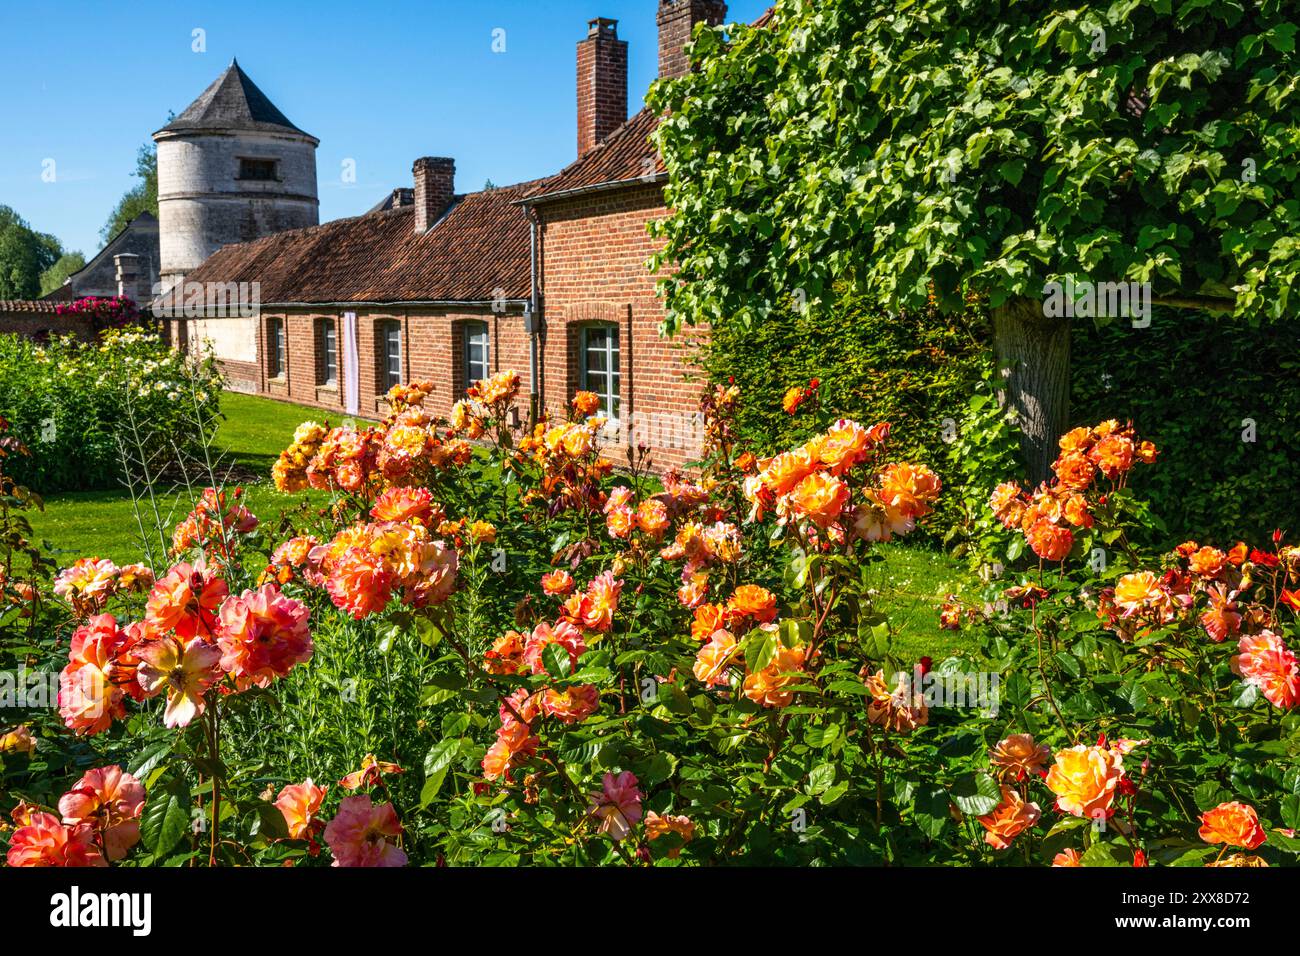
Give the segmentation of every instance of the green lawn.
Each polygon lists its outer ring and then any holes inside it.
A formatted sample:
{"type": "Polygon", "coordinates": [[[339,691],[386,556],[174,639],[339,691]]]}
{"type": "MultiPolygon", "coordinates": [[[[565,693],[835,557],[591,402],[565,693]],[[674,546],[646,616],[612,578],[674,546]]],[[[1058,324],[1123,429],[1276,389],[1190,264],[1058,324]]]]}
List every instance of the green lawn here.
{"type": "MultiPolygon", "coordinates": [[[[146,501],[139,521],[129,495],[123,490],[52,494],[45,498],[46,511],[30,516],[37,539],[49,542],[62,564],[84,555],[107,557],[118,563],[140,562],[146,553],[141,541],[141,526],[156,539],[153,503],[146,501]]],[[[226,392],[221,399],[224,418],[214,441],[220,458],[216,469],[219,475],[228,466],[236,466],[240,472],[258,476],[258,481],[246,483],[246,505],[259,517],[274,514],[287,500],[270,485],[270,471],[279,453],[289,444],[296,426],[309,419],[323,420],[325,413],[318,410],[251,396],[226,392]]],[[[193,497],[183,489],[159,496],[156,505],[161,523],[170,528],[191,509],[193,497]]]]}
{"type": "MultiPolygon", "coordinates": [[[[160,521],[154,521],[154,505],[146,501],[139,519],[126,491],[77,492],[47,496],[45,511],[30,516],[38,540],[48,542],[61,566],[86,555],[104,556],[120,564],[145,560],[141,531],[152,536],[155,555],[164,549],[154,529],[159,523],[169,529],[192,507],[192,496],[183,489],[159,496],[156,504],[160,521]]],[[[879,609],[887,614],[894,629],[896,654],[905,661],[929,654],[937,660],[950,654],[974,652],[969,634],[939,629],[939,606],[948,593],[968,593],[973,587],[964,568],[941,553],[901,544],[880,546],[887,560],[874,566],[879,609]]],[[[325,418],[320,410],[234,393],[226,393],[221,401],[225,420],[217,432],[216,443],[223,465],[236,465],[242,472],[260,477],[245,484],[247,507],[263,519],[275,516],[288,500],[273,488],[268,475],[278,455],[290,442],[295,428],[304,421],[325,418]]]]}
{"type": "Polygon", "coordinates": [[[901,660],[911,660],[928,655],[937,662],[945,656],[977,654],[977,648],[970,631],[942,630],[939,625],[940,605],[949,594],[972,597],[977,587],[966,567],[942,553],[900,543],[878,545],[886,560],[874,566],[878,609],[887,615],[895,632],[894,643],[896,654],[901,660]]]}

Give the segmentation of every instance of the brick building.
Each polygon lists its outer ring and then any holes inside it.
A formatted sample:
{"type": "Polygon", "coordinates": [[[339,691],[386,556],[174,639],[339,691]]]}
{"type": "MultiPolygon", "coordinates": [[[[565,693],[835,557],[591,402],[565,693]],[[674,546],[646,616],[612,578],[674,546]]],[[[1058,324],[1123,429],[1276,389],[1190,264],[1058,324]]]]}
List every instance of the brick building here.
{"type": "MultiPolygon", "coordinates": [[[[521,372],[527,403],[557,412],[579,388],[597,392],[612,420],[611,444],[647,443],[661,468],[694,458],[700,436],[696,408],[699,386],[690,375],[691,336],[666,341],[657,332],[664,315],[647,262],[658,249],[647,224],[667,214],[663,194],[665,170],[649,139],[658,118],[647,110],[627,118],[627,44],[617,36],[617,21],[593,19],[577,50],[578,159],[559,174],[529,183],[458,195],[453,159],[427,157],[415,161],[413,190],[398,190],[368,214],[224,247],[187,275],[187,290],[163,302],[168,333],[180,348],[210,342],[235,388],[368,418],[384,412],[382,396],[395,382],[433,380],[432,408],[446,413],[472,380],[509,367],[521,372]],[[254,290],[258,314],[231,317],[211,304],[212,288],[232,297],[240,290],[254,290]]],[[[684,48],[696,23],[721,24],[727,9],[721,0],[658,0],[660,76],[679,75],[689,67],[684,48]]]]}

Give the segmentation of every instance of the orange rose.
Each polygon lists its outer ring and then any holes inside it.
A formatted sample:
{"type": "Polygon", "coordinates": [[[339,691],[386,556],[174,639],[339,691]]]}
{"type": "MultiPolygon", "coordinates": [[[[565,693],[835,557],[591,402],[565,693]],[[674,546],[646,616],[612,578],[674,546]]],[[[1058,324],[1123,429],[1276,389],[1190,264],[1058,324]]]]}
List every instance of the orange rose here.
{"type": "Polygon", "coordinates": [[[1003,526],[1009,529],[1019,526],[1024,514],[1026,505],[1021,495],[1021,488],[1013,482],[1005,482],[998,485],[992,493],[989,504],[995,516],[1003,526]]]}
{"type": "Polygon", "coordinates": [[[744,679],[743,690],[744,696],[761,706],[770,707],[785,707],[793,700],[794,692],[785,688],[798,683],[801,679],[799,672],[803,670],[807,648],[802,646],[794,648],[788,648],[779,645],[771,662],[762,670],[748,674],[744,679]]]}
{"type": "Polygon", "coordinates": [[[1053,465],[1053,469],[1061,485],[1073,491],[1084,491],[1091,485],[1096,473],[1096,469],[1092,462],[1085,455],[1078,453],[1069,453],[1059,457],[1053,465]]]}
{"type": "Polygon", "coordinates": [[[694,676],[708,687],[726,683],[727,671],[739,649],[734,638],[728,631],[716,630],[709,642],[699,650],[693,669],[694,676]]]}
{"type": "Polygon", "coordinates": [[[896,508],[909,518],[920,518],[930,513],[929,503],[935,500],[940,494],[942,483],[935,473],[923,465],[901,463],[888,466],[881,474],[880,499],[885,506],[896,508]]]}
{"type": "Polygon", "coordinates": [[[1253,850],[1265,842],[1266,835],[1260,824],[1255,810],[1251,806],[1235,801],[1224,803],[1202,814],[1199,835],[1206,842],[1212,844],[1222,843],[1253,850]]]}
{"type": "Polygon", "coordinates": [[[1066,499],[1063,510],[1066,521],[1074,527],[1090,528],[1095,523],[1085,498],[1076,494],[1066,499]]]}
{"type": "Polygon", "coordinates": [[[1044,745],[1038,745],[1031,734],[1011,734],[999,742],[990,753],[990,761],[997,770],[1000,778],[1018,780],[1033,776],[1037,776],[1051,756],[1049,748],[1044,745]]]}
{"type": "Polygon", "coordinates": [[[598,688],[593,685],[579,685],[560,690],[549,688],[543,692],[540,705],[542,711],[566,724],[581,722],[599,709],[600,697],[598,688]]]}
{"type": "Polygon", "coordinates": [[[978,822],[986,829],[985,841],[996,850],[1004,850],[1009,848],[1016,837],[1034,825],[1040,816],[1040,810],[1037,804],[1025,802],[1018,791],[1013,788],[1003,787],[1001,791],[1002,801],[993,811],[986,815],[978,817],[978,822]]]}
{"type": "Polygon", "coordinates": [[[1063,435],[1059,440],[1058,444],[1063,453],[1087,452],[1095,440],[1092,429],[1085,427],[1078,427],[1063,435]]]}
{"type": "Polygon", "coordinates": [[[600,397],[591,391],[578,391],[572,399],[572,406],[577,413],[585,417],[595,414],[600,408],[600,397]]]}
{"type": "Polygon", "coordinates": [[[663,537],[670,524],[667,506],[661,500],[651,498],[641,502],[636,513],[637,524],[641,531],[657,540],[663,537]]]}
{"type": "Polygon", "coordinates": [[[1132,468],[1136,451],[1133,441],[1121,435],[1112,434],[1100,440],[1091,450],[1088,455],[1106,477],[1112,480],[1132,468]]]}
{"type": "Polygon", "coordinates": [[[776,598],[771,592],[757,585],[742,585],[736,588],[728,604],[729,616],[733,618],[751,617],[760,623],[769,623],[777,617],[776,598]]]}
{"type": "Polygon", "coordinates": [[[819,472],[815,472],[805,477],[790,494],[790,500],[796,512],[807,518],[820,527],[827,528],[837,520],[850,496],[849,486],[843,481],[819,472]]]}
{"type": "Polygon", "coordinates": [[[1123,775],[1123,758],[1119,753],[1107,748],[1079,745],[1057,753],[1046,779],[1047,787],[1057,795],[1057,807],[1064,812],[1093,819],[1109,816],[1117,787],[1123,775]]]}
{"type": "Polygon", "coordinates": [[[716,604],[702,604],[695,609],[691,629],[692,638],[702,643],[710,640],[715,632],[724,626],[726,609],[716,604]]]}
{"type": "Polygon", "coordinates": [[[782,401],[782,407],[785,412],[792,415],[796,412],[803,399],[804,391],[801,387],[791,387],[784,395],[782,401]]]}
{"type": "Polygon", "coordinates": [[[1055,855],[1052,865],[1054,867],[1082,867],[1081,857],[1077,850],[1072,848],[1068,848],[1055,855]]]}
{"type": "Polygon", "coordinates": [[[1189,567],[1192,572],[1200,576],[1210,578],[1217,577],[1227,564],[1227,554],[1217,549],[1205,545],[1189,556],[1189,567]]]}
{"type": "Polygon", "coordinates": [[[1052,562],[1063,561],[1073,546],[1073,535],[1069,529],[1055,524],[1045,519],[1040,519],[1027,532],[1027,538],[1033,552],[1044,560],[1052,562]]]}
{"type": "Polygon", "coordinates": [[[864,460],[875,443],[870,433],[854,421],[847,419],[840,419],[815,443],[818,460],[835,475],[842,475],[864,460]]]}
{"type": "Polygon", "coordinates": [[[625,539],[629,537],[636,526],[636,513],[631,507],[615,507],[606,513],[607,529],[610,536],[616,539],[625,539]]]}
{"type": "Polygon", "coordinates": [[[1223,583],[1207,588],[1206,593],[1210,603],[1199,619],[1211,640],[1217,643],[1224,641],[1227,637],[1236,635],[1240,629],[1242,617],[1233,598],[1236,592],[1228,592],[1223,583]]]}
{"type": "Polygon", "coordinates": [[[1141,571],[1122,576],[1116,584],[1114,592],[1114,602],[1128,617],[1150,609],[1161,614],[1172,607],[1170,595],[1160,586],[1160,581],[1154,573],[1149,571],[1141,571]]]}
{"type": "Polygon", "coordinates": [[[801,448],[775,456],[762,463],[760,474],[764,486],[775,495],[783,495],[794,489],[805,477],[817,469],[818,462],[807,448],[801,448]]]}
{"type": "Polygon", "coordinates": [[[566,595],[573,591],[575,584],[574,579],[568,571],[561,569],[542,575],[541,582],[544,593],[551,596],[566,595]]]}
{"type": "MultiPolygon", "coordinates": [[[[689,843],[695,836],[695,825],[688,817],[666,814],[662,816],[653,811],[649,811],[645,816],[644,821],[645,833],[648,841],[653,841],[673,833],[680,838],[683,843],[689,843]]],[[[680,853],[680,846],[669,850],[667,854],[668,858],[673,859],[677,858],[680,853]]]]}

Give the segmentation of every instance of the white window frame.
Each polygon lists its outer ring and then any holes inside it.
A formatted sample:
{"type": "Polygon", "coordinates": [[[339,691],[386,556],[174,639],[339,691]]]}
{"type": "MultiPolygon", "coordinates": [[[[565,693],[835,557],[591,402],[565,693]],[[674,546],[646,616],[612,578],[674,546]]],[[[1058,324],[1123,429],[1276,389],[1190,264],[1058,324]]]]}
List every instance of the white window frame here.
{"type": "Polygon", "coordinates": [[[595,393],[601,400],[600,410],[612,424],[618,422],[621,414],[622,395],[621,380],[621,340],[620,327],[615,324],[601,324],[581,327],[580,333],[579,358],[580,389],[595,393]],[[591,369],[592,354],[604,354],[605,371],[591,369]],[[604,332],[604,345],[592,346],[591,341],[594,332],[604,332]]]}
{"type": "Polygon", "coordinates": [[[385,320],[380,323],[383,385],[385,393],[395,385],[404,384],[402,328],[398,320],[385,320]],[[394,362],[397,368],[394,372],[394,362]]]}
{"type": "Polygon", "coordinates": [[[322,360],[321,372],[323,380],[322,385],[326,387],[338,387],[338,343],[337,326],[333,319],[321,319],[320,324],[320,347],[322,351],[322,360]]]}
{"type": "Polygon", "coordinates": [[[490,377],[491,372],[490,355],[490,330],[487,322],[479,321],[468,321],[463,326],[462,370],[464,377],[464,385],[467,389],[476,382],[490,377]],[[476,361],[472,356],[472,350],[480,344],[482,348],[481,359],[476,361]],[[474,371],[474,367],[481,367],[481,374],[474,371]],[[476,342],[475,338],[481,336],[481,343],[476,342]]]}
{"type": "Polygon", "coordinates": [[[283,318],[271,317],[268,320],[269,358],[271,362],[268,371],[269,378],[277,380],[287,377],[287,347],[285,325],[283,318]]]}

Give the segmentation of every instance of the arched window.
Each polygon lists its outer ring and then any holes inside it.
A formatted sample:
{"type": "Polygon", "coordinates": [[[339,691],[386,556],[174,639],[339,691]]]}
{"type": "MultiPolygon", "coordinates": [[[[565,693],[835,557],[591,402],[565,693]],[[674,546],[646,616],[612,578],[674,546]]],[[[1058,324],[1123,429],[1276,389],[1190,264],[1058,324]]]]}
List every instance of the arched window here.
{"type": "Polygon", "coordinates": [[[620,366],[619,327],[612,324],[584,326],[581,331],[579,360],[580,386],[583,390],[594,392],[600,399],[602,413],[612,421],[618,421],[620,402],[620,366]]]}

